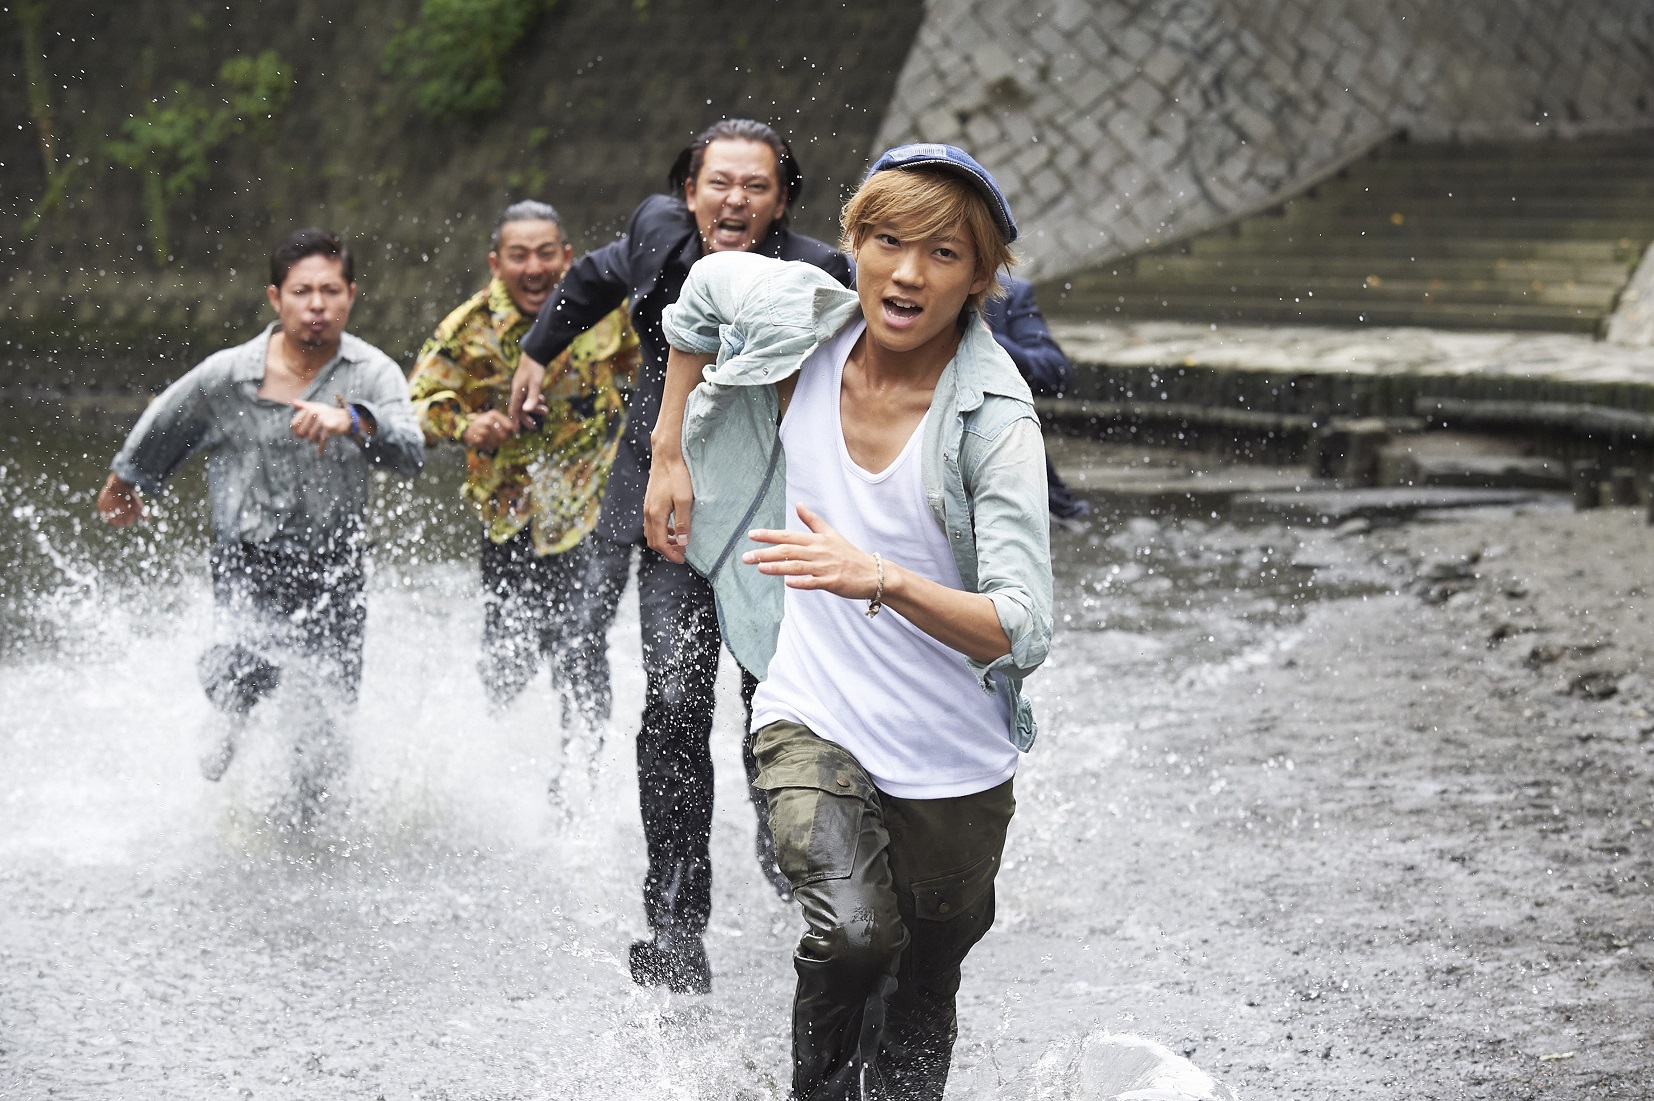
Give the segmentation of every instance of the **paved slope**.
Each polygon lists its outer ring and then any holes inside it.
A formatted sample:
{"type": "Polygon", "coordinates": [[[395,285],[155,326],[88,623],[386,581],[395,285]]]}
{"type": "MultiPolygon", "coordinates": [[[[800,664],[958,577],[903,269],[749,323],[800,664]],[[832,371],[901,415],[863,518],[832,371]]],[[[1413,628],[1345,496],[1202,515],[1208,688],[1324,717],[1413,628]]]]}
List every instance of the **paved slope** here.
{"type": "Polygon", "coordinates": [[[1593,332],[1604,321],[1654,230],[1654,142],[1647,134],[1561,141],[1457,145],[1390,143],[1281,205],[1182,243],[1079,273],[1045,287],[1042,300],[1065,317],[1123,319],[1174,318],[1224,322],[1409,325],[1449,328],[1593,332]]]}

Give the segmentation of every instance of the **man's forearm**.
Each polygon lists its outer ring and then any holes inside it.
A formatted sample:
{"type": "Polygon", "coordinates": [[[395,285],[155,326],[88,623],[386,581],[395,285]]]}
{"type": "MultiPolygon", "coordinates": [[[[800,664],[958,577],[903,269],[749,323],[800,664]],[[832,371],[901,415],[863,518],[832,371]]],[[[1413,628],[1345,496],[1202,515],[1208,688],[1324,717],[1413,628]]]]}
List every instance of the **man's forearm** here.
{"type": "Polygon", "coordinates": [[[681,457],[682,427],[688,397],[699,383],[706,367],[715,361],[715,356],[692,353],[673,348],[670,352],[659,415],[651,434],[651,449],[654,454],[664,454],[675,459],[681,457]]]}
{"type": "Polygon", "coordinates": [[[945,645],[983,664],[989,664],[1011,652],[1011,643],[1000,621],[993,601],[985,595],[950,588],[891,562],[887,562],[883,602],[925,633],[945,645]]]}

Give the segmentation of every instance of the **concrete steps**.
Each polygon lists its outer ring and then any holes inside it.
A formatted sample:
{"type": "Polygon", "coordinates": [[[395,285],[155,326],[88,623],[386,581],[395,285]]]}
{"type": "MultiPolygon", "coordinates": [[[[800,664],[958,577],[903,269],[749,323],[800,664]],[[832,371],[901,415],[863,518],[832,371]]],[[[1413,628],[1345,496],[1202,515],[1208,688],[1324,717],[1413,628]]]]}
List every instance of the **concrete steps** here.
{"type": "Polygon", "coordinates": [[[1386,144],[1341,173],[1268,211],[1185,242],[1083,271],[1041,287],[1041,304],[1056,318],[1079,320],[1183,319],[1203,322],[1416,325],[1443,328],[1597,332],[1654,233],[1654,134],[1608,138],[1479,145],[1386,144]]]}
{"type": "Polygon", "coordinates": [[[1502,305],[1495,308],[1477,304],[1455,303],[1376,303],[1369,301],[1357,306],[1346,301],[1280,296],[1233,297],[1221,300],[1214,294],[1179,295],[1160,293],[1151,298],[1118,296],[1117,316],[1139,319],[1201,317],[1214,323],[1239,321],[1281,324],[1419,326],[1452,329],[1488,329],[1591,333],[1598,323],[1596,312],[1581,307],[1502,305]]]}

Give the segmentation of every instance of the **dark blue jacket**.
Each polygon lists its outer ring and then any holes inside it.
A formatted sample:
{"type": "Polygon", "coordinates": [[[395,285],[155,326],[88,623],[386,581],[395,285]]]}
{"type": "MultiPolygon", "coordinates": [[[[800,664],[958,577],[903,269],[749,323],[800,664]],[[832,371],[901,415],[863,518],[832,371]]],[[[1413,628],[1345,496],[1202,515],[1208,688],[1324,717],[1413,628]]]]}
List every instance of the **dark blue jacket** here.
{"type": "MultiPolygon", "coordinates": [[[[578,336],[629,299],[633,326],[640,338],[642,358],[638,382],[627,403],[627,423],[605,496],[600,530],[614,542],[641,541],[641,506],[650,460],[650,436],[659,412],[669,348],[661,327],[661,312],[678,298],[691,266],[703,255],[700,238],[691,214],[681,196],[658,194],[646,198],[634,212],[626,235],[581,257],[571,267],[521,343],[523,351],[542,364],[550,363],[578,336]]],[[[847,257],[823,242],[775,225],[753,251],[773,258],[811,262],[848,287],[852,283],[851,268],[847,257]]]]}
{"type": "Polygon", "coordinates": [[[999,344],[1007,351],[1036,396],[1059,396],[1071,388],[1073,377],[1072,365],[1052,336],[1036,302],[1033,286],[1028,281],[1002,274],[1000,280],[1006,291],[1005,296],[989,300],[984,310],[984,318],[999,344]]]}
{"type": "MultiPolygon", "coordinates": [[[[984,310],[984,318],[997,341],[1011,357],[1036,396],[1059,396],[1071,388],[1073,377],[1072,365],[1052,336],[1036,302],[1033,286],[1029,282],[1003,273],[999,278],[1006,292],[1002,297],[989,299],[984,310]]],[[[1050,512],[1059,518],[1076,520],[1088,515],[1090,504],[1076,496],[1060,478],[1047,458],[1048,503],[1050,512]]]]}

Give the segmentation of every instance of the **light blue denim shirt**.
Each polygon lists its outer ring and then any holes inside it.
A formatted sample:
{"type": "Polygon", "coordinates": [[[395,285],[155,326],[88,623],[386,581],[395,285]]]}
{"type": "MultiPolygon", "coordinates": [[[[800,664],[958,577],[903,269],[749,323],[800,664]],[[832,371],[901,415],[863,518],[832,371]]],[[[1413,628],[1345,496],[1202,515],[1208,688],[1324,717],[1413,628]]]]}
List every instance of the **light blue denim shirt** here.
{"type": "Polygon", "coordinates": [[[220,543],[248,542],[314,549],[354,530],[360,523],[369,497],[369,466],[383,466],[408,478],[418,473],[423,459],[423,438],[416,424],[402,371],[385,353],[348,333],[343,335],[338,354],[323,367],[302,398],[331,405],[340,400],[369,412],[377,430],[364,444],[351,437],[332,437],[319,456],[316,445],[292,436],[292,407],[260,396],[271,326],[254,339],[212,355],[167,388],[147,408],[112,464],[114,474],[152,495],[192,454],[205,453],[215,540],[220,543]]]}
{"type": "MultiPolygon", "coordinates": [[[[673,348],[718,356],[688,400],[683,427],[683,450],[694,490],[688,563],[712,581],[725,641],[742,666],[762,679],[775,652],[783,611],[784,581],[741,562],[750,528],[786,528],[785,459],[778,436],[779,403],[774,384],[794,374],[815,349],[860,316],[859,297],[813,266],[743,253],[716,253],[696,263],[678,301],[664,312],[663,330],[673,348]]],[[[1010,740],[1023,751],[1032,745],[1037,729],[1020,684],[1047,656],[1052,634],[1052,585],[1043,440],[1028,387],[979,317],[972,317],[933,394],[922,450],[923,483],[932,514],[948,539],[964,586],[991,598],[1012,650],[991,664],[969,663],[986,692],[1009,694],[1010,740]]]]}

